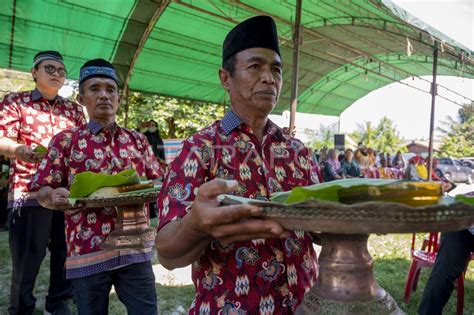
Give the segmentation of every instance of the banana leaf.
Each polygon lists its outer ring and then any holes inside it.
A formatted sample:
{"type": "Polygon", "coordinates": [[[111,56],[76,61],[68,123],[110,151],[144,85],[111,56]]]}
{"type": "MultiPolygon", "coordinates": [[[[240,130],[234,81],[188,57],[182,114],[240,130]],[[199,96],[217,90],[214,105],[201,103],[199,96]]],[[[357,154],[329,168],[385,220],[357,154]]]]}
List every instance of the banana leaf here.
{"type": "Polygon", "coordinates": [[[457,195],[455,196],[455,200],[461,202],[468,204],[474,204],[474,192],[471,192],[467,194],[463,194],[457,195]]]}
{"type": "Polygon", "coordinates": [[[429,182],[419,182],[385,179],[345,179],[304,187],[294,187],[291,191],[274,193],[271,196],[270,200],[279,203],[288,204],[302,202],[307,200],[314,199],[337,202],[350,203],[368,201],[392,201],[405,203],[402,198],[407,198],[406,194],[411,194],[415,197],[426,195],[432,198],[432,203],[437,203],[441,197],[441,187],[439,183],[429,182]],[[353,201],[348,202],[340,199],[343,194],[353,201]]]}
{"type": "Polygon", "coordinates": [[[70,188],[70,198],[75,199],[85,197],[89,195],[93,192],[100,188],[105,187],[113,187],[127,184],[137,184],[141,181],[136,171],[136,170],[128,169],[130,170],[125,170],[117,174],[113,175],[92,172],[88,171],[80,173],[75,176],[70,188]]]}

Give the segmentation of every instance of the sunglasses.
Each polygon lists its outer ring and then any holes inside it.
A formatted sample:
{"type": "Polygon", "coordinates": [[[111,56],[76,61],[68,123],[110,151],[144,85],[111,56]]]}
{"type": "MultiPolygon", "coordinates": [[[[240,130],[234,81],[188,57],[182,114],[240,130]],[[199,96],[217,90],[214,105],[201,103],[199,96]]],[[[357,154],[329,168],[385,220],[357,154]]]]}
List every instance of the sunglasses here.
{"type": "Polygon", "coordinates": [[[49,74],[49,75],[53,75],[56,71],[60,77],[66,77],[67,73],[67,71],[63,68],[56,68],[55,66],[51,65],[44,65],[43,67],[45,72],[49,74]]]}

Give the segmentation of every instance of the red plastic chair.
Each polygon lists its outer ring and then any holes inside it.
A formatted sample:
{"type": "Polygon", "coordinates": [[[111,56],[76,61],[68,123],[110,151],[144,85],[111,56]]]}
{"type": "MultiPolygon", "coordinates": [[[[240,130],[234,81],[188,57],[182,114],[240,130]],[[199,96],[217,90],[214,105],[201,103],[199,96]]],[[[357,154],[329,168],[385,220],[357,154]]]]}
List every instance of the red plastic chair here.
{"type": "MultiPolygon", "coordinates": [[[[412,291],[416,291],[420,273],[422,268],[432,268],[434,265],[439,246],[439,239],[438,241],[439,233],[437,232],[431,232],[424,240],[421,250],[415,250],[415,234],[413,234],[411,247],[412,261],[409,270],[405,290],[404,299],[406,304],[409,304],[410,296],[412,291]]],[[[456,281],[457,298],[456,315],[463,315],[464,297],[464,283],[465,271],[456,281]]],[[[471,254],[471,260],[474,260],[474,254],[471,254]]]]}

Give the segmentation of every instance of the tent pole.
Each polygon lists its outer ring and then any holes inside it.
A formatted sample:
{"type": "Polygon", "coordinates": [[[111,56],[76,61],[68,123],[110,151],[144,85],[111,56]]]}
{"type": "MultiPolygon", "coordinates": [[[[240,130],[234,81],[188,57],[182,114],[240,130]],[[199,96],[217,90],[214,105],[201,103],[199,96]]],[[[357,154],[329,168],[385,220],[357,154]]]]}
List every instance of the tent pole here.
{"type": "Polygon", "coordinates": [[[125,91],[124,95],[125,99],[125,112],[124,127],[126,128],[128,127],[128,123],[129,105],[129,90],[128,86],[129,85],[125,86],[125,91]]]}
{"type": "Polygon", "coordinates": [[[433,51],[433,75],[431,91],[431,106],[430,129],[429,141],[428,164],[428,180],[432,179],[433,156],[433,139],[434,127],[435,107],[435,103],[437,92],[437,86],[436,82],[437,76],[437,67],[438,53],[438,49],[436,46],[433,51]]]}
{"type": "Polygon", "coordinates": [[[299,59],[300,36],[301,24],[301,16],[302,0],[296,0],[296,7],[295,30],[293,36],[293,45],[294,43],[293,52],[293,60],[292,75],[291,98],[290,113],[289,134],[291,135],[293,130],[295,126],[295,119],[297,103],[298,89],[298,81],[299,59]]]}

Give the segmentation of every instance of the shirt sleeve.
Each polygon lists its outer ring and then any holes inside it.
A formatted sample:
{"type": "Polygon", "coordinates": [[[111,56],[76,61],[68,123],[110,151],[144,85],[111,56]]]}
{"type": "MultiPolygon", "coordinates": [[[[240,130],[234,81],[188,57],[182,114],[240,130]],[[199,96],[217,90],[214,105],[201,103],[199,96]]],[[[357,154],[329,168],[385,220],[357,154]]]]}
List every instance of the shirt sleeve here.
{"type": "Polygon", "coordinates": [[[172,163],[165,179],[157,202],[159,214],[157,232],[171,221],[175,221],[180,219],[186,215],[191,207],[193,201],[201,184],[207,181],[210,177],[209,162],[207,153],[212,149],[209,144],[203,141],[187,140],[183,143],[182,150],[172,163]]]}
{"type": "Polygon", "coordinates": [[[64,187],[68,187],[68,174],[69,176],[68,159],[69,155],[67,153],[68,149],[67,145],[71,142],[71,134],[67,132],[61,132],[52,138],[49,144],[48,150],[46,155],[40,163],[37,172],[34,176],[32,181],[29,185],[30,191],[37,191],[43,186],[49,186],[53,188],[64,187]]]}
{"type": "Polygon", "coordinates": [[[13,100],[14,96],[11,94],[9,94],[4,96],[4,97],[0,104],[0,138],[9,138],[14,141],[18,140],[20,129],[21,113],[18,107],[18,104],[13,100]]]}

